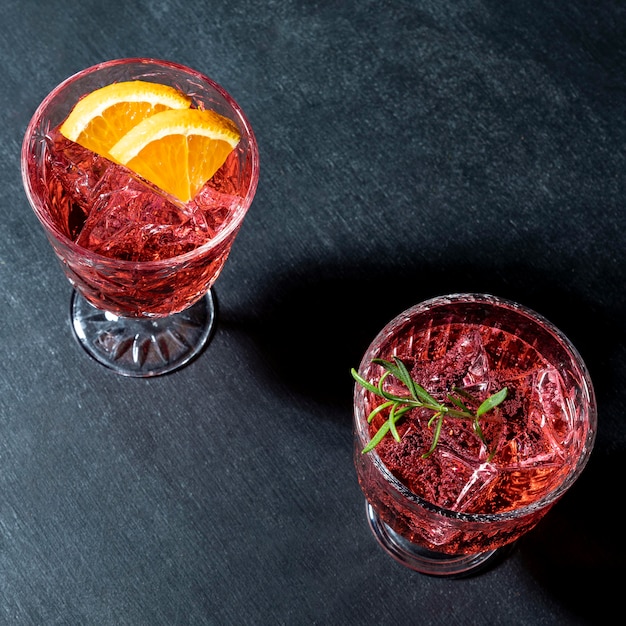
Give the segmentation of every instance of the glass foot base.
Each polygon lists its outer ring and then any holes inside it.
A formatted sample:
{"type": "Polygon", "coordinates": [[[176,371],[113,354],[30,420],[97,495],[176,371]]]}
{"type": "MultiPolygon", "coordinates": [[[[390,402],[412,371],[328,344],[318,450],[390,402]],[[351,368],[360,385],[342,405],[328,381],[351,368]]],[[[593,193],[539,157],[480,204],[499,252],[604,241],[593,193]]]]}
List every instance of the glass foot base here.
{"type": "Polygon", "coordinates": [[[89,355],[97,361],[121,375],[133,377],[149,377],[171,372],[184,366],[200,352],[210,338],[215,319],[215,304],[211,291],[186,310],[165,318],[130,318],[120,317],[95,308],[74,290],[71,303],[71,316],[74,333],[79,342],[89,355]]]}
{"type": "Polygon", "coordinates": [[[366,511],[368,522],[372,531],[379,543],[385,551],[400,563],[420,573],[432,576],[451,577],[461,577],[474,575],[491,566],[501,555],[501,550],[506,550],[506,548],[470,555],[450,555],[431,551],[407,540],[394,531],[381,521],[376,512],[370,504],[366,502],[366,511]]]}

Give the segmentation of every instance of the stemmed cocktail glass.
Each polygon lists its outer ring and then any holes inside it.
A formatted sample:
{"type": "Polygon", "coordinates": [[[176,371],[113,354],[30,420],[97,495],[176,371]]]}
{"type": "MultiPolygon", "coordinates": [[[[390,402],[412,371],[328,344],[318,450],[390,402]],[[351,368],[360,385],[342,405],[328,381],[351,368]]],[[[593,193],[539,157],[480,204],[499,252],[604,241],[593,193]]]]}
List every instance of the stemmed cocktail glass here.
{"type": "Polygon", "coordinates": [[[486,294],[455,294],[426,301],[400,314],[381,331],[369,346],[355,375],[354,407],[355,463],[359,482],[366,498],[367,520],[380,545],[400,563],[421,573],[438,576],[459,576],[477,572],[536,524],[576,481],[586,464],[594,443],[597,423],[595,398],[590,376],[578,352],[564,334],[542,316],[521,305],[486,294]],[[369,446],[381,432],[378,445],[369,446]]]}
{"type": "Polygon", "coordinates": [[[256,191],[259,174],[259,159],[256,138],[241,108],[223,88],[199,72],[174,63],[150,59],[120,59],[93,66],[65,80],[46,97],[36,111],[26,131],[22,151],[22,176],[28,198],[74,290],[71,305],[72,327],[80,343],[91,356],[119,374],[138,377],[152,376],[176,370],[198,354],[209,338],[215,321],[215,303],[211,288],[220,273],[256,191]],[[190,98],[194,107],[212,110],[234,122],[240,133],[240,142],[206,189],[212,209],[201,214],[157,191],[141,179],[83,151],[76,154],[69,148],[56,153],[55,131],[81,97],[104,86],[123,81],[148,81],[173,87],[190,98]],[[95,205],[103,216],[99,222],[92,215],[90,228],[114,231],[110,255],[81,246],[76,241],[83,221],[95,205]],[[138,245],[149,246],[158,253],[149,260],[134,260],[129,251],[138,245]],[[151,227],[126,230],[115,221],[135,219],[151,227]],[[197,245],[184,237],[195,237],[200,228],[212,235],[197,245]],[[144,212],[144,198],[153,196],[159,211],[153,207],[144,212]]]}

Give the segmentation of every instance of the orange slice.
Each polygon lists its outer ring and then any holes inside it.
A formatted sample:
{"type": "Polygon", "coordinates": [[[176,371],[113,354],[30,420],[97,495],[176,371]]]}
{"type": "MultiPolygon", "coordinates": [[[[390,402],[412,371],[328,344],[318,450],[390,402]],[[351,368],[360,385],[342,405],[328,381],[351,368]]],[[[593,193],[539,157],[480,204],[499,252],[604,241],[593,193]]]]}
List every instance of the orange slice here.
{"type": "Polygon", "coordinates": [[[162,189],[184,202],[191,200],[199,190],[216,172],[239,142],[240,134],[235,123],[211,110],[188,109],[184,110],[167,110],[148,117],[135,126],[114,145],[109,152],[111,157],[162,189]]]}
{"type": "Polygon", "coordinates": [[[108,85],[89,93],[78,102],[60,128],[61,135],[99,154],[106,156],[110,148],[133,127],[144,119],[158,112],[171,109],[188,109],[192,100],[174,88],[160,84],[142,81],[127,81],[108,85]]]}

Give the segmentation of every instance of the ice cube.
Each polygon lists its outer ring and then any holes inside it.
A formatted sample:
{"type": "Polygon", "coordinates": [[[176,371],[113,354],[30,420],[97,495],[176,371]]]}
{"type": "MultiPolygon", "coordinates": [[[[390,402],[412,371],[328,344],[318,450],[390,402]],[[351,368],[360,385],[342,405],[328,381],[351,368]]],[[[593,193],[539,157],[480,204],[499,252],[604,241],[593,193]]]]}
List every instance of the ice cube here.
{"type": "Polygon", "coordinates": [[[45,183],[47,188],[48,202],[51,217],[62,232],[75,241],[91,208],[90,195],[111,162],[106,159],[65,138],[57,132],[52,132],[45,137],[47,146],[45,154],[45,183]]]}
{"type": "Polygon", "coordinates": [[[125,168],[112,163],[94,190],[91,210],[77,241],[79,245],[106,256],[131,261],[153,261],[180,255],[206,243],[212,236],[214,231],[208,226],[204,213],[194,204],[187,205],[179,204],[138,178],[125,168]]]}
{"type": "Polygon", "coordinates": [[[236,196],[221,192],[214,189],[210,181],[201,188],[189,204],[193,209],[201,212],[208,231],[214,236],[219,232],[232,215],[236,206],[240,199],[236,196]]]}

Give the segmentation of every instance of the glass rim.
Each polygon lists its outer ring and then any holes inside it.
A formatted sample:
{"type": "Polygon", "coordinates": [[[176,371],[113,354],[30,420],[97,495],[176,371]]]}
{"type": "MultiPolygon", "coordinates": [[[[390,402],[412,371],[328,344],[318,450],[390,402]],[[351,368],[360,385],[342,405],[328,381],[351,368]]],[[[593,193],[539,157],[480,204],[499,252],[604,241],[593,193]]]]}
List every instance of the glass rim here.
{"type": "Polygon", "coordinates": [[[40,222],[44,225],[46,234],[53,235],[58,242],[76,254],[94,263],[146,270],[162,269],[191,262],[220,245],[242,224],[257,190],[260,172],[258,143],[254,132],[247,117],[240,106],[226,89],[205,74],[187,66],[176,62],[149,57],[130,57],[114,59],[98,63],[74,73],[63,80],[52,89],[36,108],[27,126],[21,146],[21,171],[22,181],[28,201],[40,222]],[[44,203],[33,190],[29,175],[29,160],[31,140],[47,108],[58,95],[69,85],[82,78],[110,68],[134,64],[138,66],[151,64],[164,69],[173,69],[192,76],[211,87],[222,97],[235,115],[236,121],[249,145],[250,163],[250,179],[244,196],[240,197],[225,228],[221,229],[216,235],[204,244],[194,249],[179,255],[163,259],[147,261],[133,261],[111,257],[97,253],[78,245],[61,231],[47,216],[44,203]]]}
{"type": "MultiPolygon", "coordinates": [[[[390,320],[375,337],[366,350],[359,366],[359,373],[371,362],[370,355],[378,341],[389,336],[389,330],[401,320],[428,307],[441,306],[458,303],[484,303],[521,314],[542,326],[560,342],[580,371],[588,408],[586,412],[588,427],[587,435],[576,463],[572,469],[557,486],[540,498],[526,505],[498,513],[469,513],[453,510],[433,503],[414,493],[392,474],[381,459],[375,448],[366,454],[391,488],[410,503],[446,518],[475,523],[485,523],[502,522],[518,519],[537,512],[556,502],[570,488],[580,475],[587,464],[593,449],[597,432],[597,404],[594,389],[588,369],[578,350],[561,330],[541,314],[526,306],[508,299],[485,293],[460,292],[427,299],[410,307],[390,320]]],[[[367,424],[367,418],[363,413],[357,398],[361,388],[355,381],[353,397],[353,402],[355,437],[360,444],[366,444],[369,439],[364,439],[362,426],[367,424]]]]}

